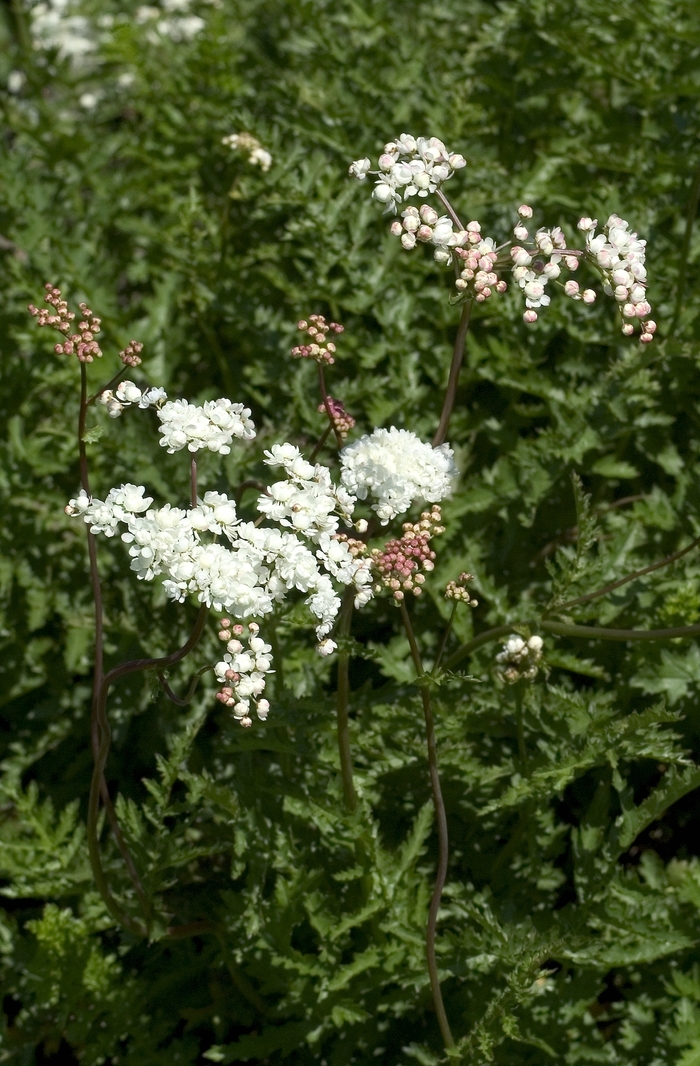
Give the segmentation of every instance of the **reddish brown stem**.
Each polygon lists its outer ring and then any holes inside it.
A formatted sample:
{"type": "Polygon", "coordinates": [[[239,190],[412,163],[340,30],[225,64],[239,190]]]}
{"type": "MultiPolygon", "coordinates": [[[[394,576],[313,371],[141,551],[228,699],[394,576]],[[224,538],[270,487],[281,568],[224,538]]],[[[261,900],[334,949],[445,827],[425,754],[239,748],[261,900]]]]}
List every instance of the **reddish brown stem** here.
{"type": "Polygon", "coordinates": [[[437,447],[445,442],[452,413],[455,405],[459,376],[463,361],[467,333],[473,304],[470,298],[463,305],[452,357],[447,387],[444,399],[439,425],[432,443],[433,447],[437,447]]]}
{"type": "Polygon", "coordinates": [[[437,919],[448,868],[449,844],[446,811],[442,794],[438,768],[435,731],[429,688],[419,680],[424,676],[422,660],[405,602],[401,601],[402,616],[420,689],[425,719],[430,777],[437,824],[439,849],[438,866],[429,912],[426,934],[426,951],[429,976],[434,1005],[443,1041],[447,1049],[456,1047],[443,1002],[435,951],[437,919]]]}
{"type": "Polygon", "coordinates": [[[330,424],[335,435],[338,448],[342,449],[344,443],[333,415],[326,387],[323,365],[318,362],[318,370],[319,386],[322,398],[330,424]]]}

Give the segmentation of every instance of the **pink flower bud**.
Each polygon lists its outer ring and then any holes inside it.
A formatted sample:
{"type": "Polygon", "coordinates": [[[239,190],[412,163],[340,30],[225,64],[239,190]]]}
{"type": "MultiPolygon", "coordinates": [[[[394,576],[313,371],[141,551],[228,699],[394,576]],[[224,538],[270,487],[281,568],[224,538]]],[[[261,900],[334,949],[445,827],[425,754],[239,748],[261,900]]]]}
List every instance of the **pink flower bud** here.
{"type": "Polygon", "coordinates": [[[564,262],[566,266],[569,270],[574,271],[578,269],[579,265],[579,261],[577,257],[569,255],[564,256],[564,262]]]}
{"type": "Polygon", "coordinates": [[[394,220],[390,227],[390,232],[395,236],[401,236],[403,231],[402,223],[398,220],[394,220]]]}
{"type": "Polygon", "coordinates": [[[634,326],[630,323],[625,323],[622,327],[622,333],[627,336],[633,335],[634,331],[634,326]]]}
{"type": "Polygon", "coordinates": [[[649,332],[645,332],[640,335],[640,342],[644,344],[650,343],[654,339],[652,334],[648,333],[649,332]]]}
{"type": "Polygon", "coordinates": [[[533,217],[533,209],[530,205],[522,204],[518,209],[518,214],[521,218],[525,219],[529,219],[533,217]]]}
{"type": "Polygon", "coordinates": [[[496,284],[495,288],[498,293],[504,293],[507,289],[507,284],[504,280],[499,280],[496,284]]]}
{"type": "Polygon", "coordinates": [[[567,296],[573,297],[579,294],[579,284],[574,280],[569,279],[564,286],[564,291],[567,296]]]}
{"type": "Polygon", "coordinates": [[[531,324],[537,321],[538,316],[536,311],[532,309],[527,309],[523,314],[523,319],[527,324],[531,324]]]}
{"type": "Polygon", "coordinates": [[[657,326],[654,320],[648,320],[643,323],[643,325],[645,332],[652,334],[656,333],[657,326]]]}
{"type": "Polygon", "coordinates": [[[426,225],[421,225],[416,232],[416,238],[424,242],[427,242],[431,240],[433,235],[433,230],[430,226],[426,225]]]}

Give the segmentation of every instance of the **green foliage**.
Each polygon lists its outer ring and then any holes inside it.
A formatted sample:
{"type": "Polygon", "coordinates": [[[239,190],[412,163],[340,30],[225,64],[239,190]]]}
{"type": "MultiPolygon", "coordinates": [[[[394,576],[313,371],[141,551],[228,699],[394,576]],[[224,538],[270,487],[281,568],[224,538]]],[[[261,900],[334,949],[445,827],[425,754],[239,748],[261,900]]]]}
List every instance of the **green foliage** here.
{"type": "MultiPolygon", "coordinates": [[[[459,311],[448,302],[449,276],[421,253],[403,254],[365,188],[346,181],[347,165],[404,130],[441,136],[470,163],[450,184],[457,209],[505,240],[518,202],[533,202],[542,219],[571,231],[579,215],[621,212],[645,238],[658,339],[644,350],[623,340],[609,301],[587,308],[556,298],[532,330],[522,326],[517,293],[476,309],[450,432],[461,472],[433,573],[412,613],[427,672],[449,614],[443,586],[465,569],[474,573],[478,609],[458,609],[445,654],[491,627],[511,625],[529,634],[548,611],[675,552],[700,532],[699,227],[690,225],[698,168],[700,33],[692,0],[652,0],[648,4],[522,0],[366,0],[234,0],[192,5],[204,28],[180,41],[136,3],[83,2],[97,47],[81,63],[31,44],[38,13],[18,1],[1,10],[0,91],[5,130],[0,156],[1,383],[0,716],[0,988],[0,1062],[165,1065],[210,1062],[431,1064],[446,1061],[429,991],[423,938],[437,855],[420,701],[398,613],[383,600],[355,616],[351,649],[351,738],[359,808],[344,812],[335,733],[335,667],[315,655],[300,608],[277,612],[270,631],[276,658],[270,719],[244,732],[217,706],[206,674],[189,709],[174,708],[145,674],[119,681],[109,702],[114,741],[106,773],[121,823],[155,912],[148,945],[117,927],[92,885],[84,827],[91,766],[89,723],[93,617],[83,531],[62,512],[78,485],[76,369],[35,328],[24,308],[50,279],[103,315],[105,360],[90,367],[91,389],[115,372],[113,354],[134,336],[146,343],[141,378],[198,401],[225,394],[251,405],[260,432],[257,445],[201,462],[202,487],[221,490],[263,477],[262,446],[289,439],[310,450],[323,428],[311,367],[288,359],[297,318],[317,310],[347,325],[329,381],[364,431],[378,424],[406,426],[429,440],[437,423],[459,311]],[[250,130],[274,156],[266,173],[220,143],[224,135],[250,130]]],[[[522,692],[495,679],[493,643],[476,648],[459,671],[430,676],[452,852],[436,945],[446,1007],[463,1063],[700,1065],[699,659],[695,643],[618,643],[546,637],[546,672],[522,692]]],[[[172,651],[190,630],[194,612],[131,578],[122,544],[101,542],[109,663],[172,651]]],[[[93,408],[86,438],[96,494],[123,480],[145,484],[159,501],[187,500],[189,475],[181,457],[162,455],[147,416],[112,420],[93,408]]],[[[572,622],[645,629],[698,622],[698,556],[692,552],[671,566],[567,611],[572,622]]],[[[100,833],[107,876],[123,908],[137,916],[137,898],[107,826],[100,833]]],[[[217,652],[212,632],[169,680],[179,692],[217,652]]]]}

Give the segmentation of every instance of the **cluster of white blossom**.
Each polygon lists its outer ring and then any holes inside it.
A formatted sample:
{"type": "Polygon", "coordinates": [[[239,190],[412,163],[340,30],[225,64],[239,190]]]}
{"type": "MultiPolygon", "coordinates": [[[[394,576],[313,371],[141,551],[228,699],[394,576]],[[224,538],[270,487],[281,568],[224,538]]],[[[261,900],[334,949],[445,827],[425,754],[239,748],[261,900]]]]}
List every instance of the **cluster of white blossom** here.
{"type": "Polygon", "coordinates": [[[83,66],[97,48],[97,38],[89,20],[76,12],[72,0],[43,0],[30,8],[29,14],[33,48],[37,50],[56,50],[60,59],[70,59],[75,67],[83,66]]]}
{"type": "Polygon", "coordinates": [[[137,8],[134,15],[135,20],[139,25],[154,23],[156,32],[148,31],[148,38],[153,43],[158,43],[158,36],[167,37],[176,42],[190,40],[194,38],[205,26],[205,21],[202,17],[188,13],[192,0],[161,0],[159,7],[151,5],[142,5],[137,8]]]}
{"type": "Polygon", "coordinates": [[[223,686],[217,697],[224,705],[231,708],[234,716],[242,726],[250,726],[252,722],[249,716],[252,701],[254,700],[257,716],[260,720],[266,721],[270,707],[268,700],[262,697],[266,683],[266,675],[272,672],[271,646],[259,636],[259,625],[252,621],[247,627],[237,624],[232,625],[230,619],[222,617],[219,638],[226,642],[227,650],[222,659],[214,668],[217,679],[223,686]],[[247,639],[247,647],[240,638],[247,639]]]}
{"type": "MultiPolygon", "coordinates": [[[[218,610],[229,610],[236,618],[263,617],[294,588],[307,596],[306,602],[317,620],[317,637],[322,640],[330,631],[340,605],[331,577],[343,584],[351,584],[363,566],[353,559],[344,543],[323,534],[315,554],[293,534],[273,528],[260,528],[251,522],[239,523],[234,502],[221,493],[207,492],[197,507],[185,510],[168,505],[154,509],[142,486],[124,485],[111,490],[104,502],[81,493],[67,505],[67,514],[82,516],[93,532],[113,536],[121,524],[127,527],[121,539],[130,546],[131,566],[138,578],[148,580],[163,574],[166,595],[182,603],[188,594],[196,594],[199,601],[218,610]],[[225,535],[231,545],[203,543],[201,537],[206,532],[225,535]]],[[[361,592],[368,583],[364,577],[360,579],[361,592]]]]}
{"type": "Polygon", "coordinates": [[[161,426],[159,430],[162,436],[160,443],[171,454],[186,447],[191,453],[203,448],[225,455],[230,452],[230,444],[234,438],[248,440],[255,438],[254,425],[250,417],[250,409],[239,403],[234,403],[224,397],[213,401],[206,401],[201,407],[184,400],[168,401],[157,411],[161,426]]]}
{"type": "Polygon", "coordinates": [[[168,399],[165,389],[154,387],[142,392],[132,381],[125,380],[120,383],[115,391],[104,389],[99,396],[99,402],[106,407],[110,417],[115,418],[120,416],[125,407],[135,404],[142,410],[152,406],[159,407],[168,399]]]}
{"type": "Polygon", "coordinates": [[[532,680],[537,676],[538,664],[542,657],[543,640],[537,635],[531,637],[526,641],[518,635],[511,635],[505,644],[502,651],[496,655],[499,676],[506,684],[513,684],[521,679],[532,680]]]}
{"type": "MultiPolygon", "coordinates": [[[[646,295],[647,274],[645,262],[646,254],[646,241],[639,238],[636,232],[631,231],[627,221],[613,213],[604,225],[602,233],[596,234],[597,220],[585,217],[579,221],[578,227],[586,236],[586,252],[602,274],[604,292],[616,299],[623,318],[629,320],[639,319],[642,323],[641,343],[650,343],[657,328],[655,322],[648,318],[652,310],[646,295]]],[[[626,336],[634,333],[633,321],[625,321],[621,330],[626,336]]]]}
{"type": "Polygon", "coordinates": [[[199,406],[184,400],[168,401],[166,391],[161,388],[153,388],[143,391],[131,381],[123,380],[115,391],[105,390],[100,394],[99,400],[107,409],[111,417],[118,417],[125,407],[136,404],[140,408],[155,407],[160,423],[161,444],[171,454],[186,447],[192,453],[205,449],[224,455],[229,454],[232,439],[250,440],[256,436],[250,409],[239,403],[234,403],[223,397],[199,406]]]}
{"type": "Polygon", "coordinates": [[[409,431],[392,427],[388,429],[380,428],[347,446],[340,454],[342,483],[352,494],[364,500],[369,493],[378,501],[373,507],[383,525],[406,511],[416,499],[434,503],[441,500],[450,493],[453,479],[457,474],[452,451],[447,443],[434,448],[409,431]]]}
{"type": "Polygon", "coordinates": [[[463,156],[448,151],[442,141],[437,138],[415,138],[408,134],[402,134],[399,138],[386,144],[378,162],[378,171],[372,171],[370,158],[365,158],[352,162],[348,172],[361,182],[370,174],[378,176],[371,196],[387,206],[387,210],[396,211],[396,204],[414,195],[423,197],[434,192],[459,169],[467,164],[463,156]]]}
{"type": "Polygon", "coordinates": [[[246,132],[232,134],[222,138],[222,144],[233,149],[242,150],[248,152],[248,163],[259,166],[264,173],[270,169],[273,159],[271,153],[263,147],[259,141],[252,135],[246,132]]]}

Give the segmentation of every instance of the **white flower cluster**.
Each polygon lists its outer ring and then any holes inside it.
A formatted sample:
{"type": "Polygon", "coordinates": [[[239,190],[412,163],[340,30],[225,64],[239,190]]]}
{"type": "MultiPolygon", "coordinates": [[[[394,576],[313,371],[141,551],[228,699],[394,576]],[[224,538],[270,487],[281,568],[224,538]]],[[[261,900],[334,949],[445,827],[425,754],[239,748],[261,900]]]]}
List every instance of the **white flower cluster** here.
{"type": "Polygon", "coordinates": [[[115,391],[106,389],[101,392],[98,399],[101,404],[105,406],[111,418],[119,417],[125,408],[134,404],[143,409],[153,406],[161,406],[167,398],[167,394],[164,389],[156,387],[143,391],[130,380],[122,380],[115,391]]]}
{"type": "Polygon", "coordinates": [[[363,158],[352,163],[348,172],[362,182],[369,174],[378,175],[372,196],[395,212],[397,203],[416,195],[423,197],[434,192],[459,169],[467,165],[464,157],[455,153],[450,153],[438,138],[415,138],[408,134],[402,134],[399,138],[386,144],[378,162],[378,171],[372,171],[370,158],[363,158]]]}
{"type": "MultiPolygon", "coordinates": [[[[646,295],[647,273],[645,264],[646,252],[646,241],[639,238],[636,232],[632,232],[627,221],[613,213],[604,225],[602,233],[596,234],[597,220],[586,217],[579,220],[578,227],[586,236],[586,252],[602,273],[604,292],[616,299],[623,318],[629,320],[640,319],[642,323],[641,343],[650,343],[657,325],[648,317],[652,311],[646,295]]],[[[626,321],[621,328],[626,336],[634,333],[633,321],[626,321]]]]}
{"type": "Polygon", "coordinates": [[[530,637],[526,642],[521,636],[511,635],[505,644],[502,651],[496,655],[499,676],[506,684],[513,684],[522,679],[532,680],[538,675],[538,664],[542,657],[543,640],[537,635],[530,637]]]}
{"type": "Polygon", "coordinates": [[[205,449],[224,455],[229,454],[232,439],[252,440],[256,435],[250,409],[239,403],[234,403],[223,397],[199,406],[184,400],[168,401],[166,390],[154,387],[143,392],[133,381],[123,380],[115,391],[105,390],[99,395],[99,402],[106,407],[111,417],[118,417],[127,406],[136,405],[142,409],[155,407],[160,423],[161,444],[171,454],[186,447],[192,453],[205,449]]]}
{"type": "Polygon", "coordinates": [[[205,27],[205,20],[199,16],[187,13],[192,0],[161,0],[160,6],[146,5],[139,6],[134,13],[134,17],[137,24],[155,23],[156,33],[149,30],[147,35],[150,42],[157,45],[159,36],[167,37],[176,42],[191,40],[205,27]]]}
{"type": "Polygon", "coordinates": [[[433,448],[409,431],[392,427],[388,429],[379,428],[343,449],[340,455],[342,484],[354,495],[364,500],[370,493],[377,501],[373,508],[384,525],[397,516],[407,511],[414,501],[438,502],[450,493],[453,479],[457,474],[452,451],[448,444],[433,448]]]}
{"type": "Polygon", "coordinates": [[[270,708],[268,700],[262,697],[266,683],[266,675],[272,672],[271,646],[259,636],[259,625],[252,621],[246,628],[241,625],[230,625],[230,620],[224,617],[221,621],[222,629],[218,634],[220,639],[226,641],[227,650],[222,659],[214,668],[217,679],[224,687],[216,696],[226,706],[232,708],[233,714],[242,726],[250,726],[252,722],[249,716],[251,701],[255,702],[257,717],[265,722],[270,708]],[[241,637],[247,640],[247,648],[243,642],[241,637]]]}
{"type": "Polygon", "coordinates": [[[56,49],[60,59],[70,59],[75,67],[83,66],[97,47],[97,40],[89,20],[83,16],[73,12],[73,5],[70,0],[43,0],[30,8],[30,22],[33,47],[37,50],[49,50],[56,49]]]}
{"type": "Polygon", "coordinates": [[[233,149],[242,150],[248,152],[248,163],[259,166],[263,172],[268,172],[272,163],[273,157],[254,136],[245,132],[237,134],[232,134],[222,138],[222,144],[233,149]]]}
{"type": "MultiPolygon", "coordinates": [[[[127,526],[121,540],[130,545],[131,567],[140,579],[150,580],[163,574],[165,594],[181,603],[188,594],[196,594],[199,601],[218,610],[229,610],[236,618],[263,617],[294,588],[303,593],[311,612],[317,619],[317,636],[321,639],[330,632],[340,604],[331,580],[331,575],[342,584],[351,584],[363,566],[350,555],[347,545],[324,534],[315,555],[295,534],[238,522],[234,503],[223,494],[208,492],[196,508],[185,510],[169,506],[151,508],[143,486],[125,485],[111,490],[104,502],[82,493],[65,508],[68,514],[82,516],[93,532],[113,536],[121,525],[127,526]],[[226,535],[231,547],[216,543],[202,543],[201,535],[206,532],[226,535]]],[[[362,577],[359,582],[363,589],[367,582],[362,577]]]]}
{"type": "MultiPolygon", "coordinates": [[[[320,465],[313,465],[303,458],[298,448],[290,444],[274,445],[266,454],[267,466],[284,468],[287,478],[268,486],[266,494],[260,496],[257,502],[258,510],[268,518],[292,529],[318,546],[316,554],[329,574],[345,585],[354,584],[356,590],[355,607],[359,608],[369,601],[372,595],[370,570],[367,561],[354,556],[345,540],[336,536],[340,518],[350,526],[356,500],[345,487],[333,485],[328,469],[320,465]]],[[[324,641],[319,649],[321,654],[329,654],[335,647],[331,641],[324,641]]]]}
{"type": "Polygon", "coordinates": [[[162,424],[159,430],[162,436],[160,443],[171,454],[186,447],[191,453],[203,448],[225,455],[230,452],[230,444],[234,438],[248,440],[255,438],[255,429],[250,410],[240,403],[234,403],[224,397],[213,401],[207,401],[200,407],[184,400],[168,401],[158,411],[158,417],[162,424]]]}
{"type": "MultiPolygon", "coordinates": [[[[578,256],[569,252],[564,232],[558,226],[550,230],[543,228],[537,230],[533,239],[534,247],[527,248],[517,245],[511,246],[512,272],[525,297],[526,311],[523,317],[526,322],[531,323],[537,320],[536,309],[549,306],[551,298],[545,290],[549,281],[559,278],[563,265],[574,272],[579,266],[578,256]],[[547,256],[547,261],[543,262],[541,257],[547,256]]],[[[524,204],[519,210],[521,218],[513,232],[518,240],[526,240],[529,234],[522,219],[532,217],[532,208],[524,204]]],[[[596,298],[594,290],[585,290],[580,299],[591,304],[596,298]]],[[[572,285],[578,294],[579,286],[575,281],[567,281],[564,289],[567,295],[573,294],[569,290],[572,285]]]]}

